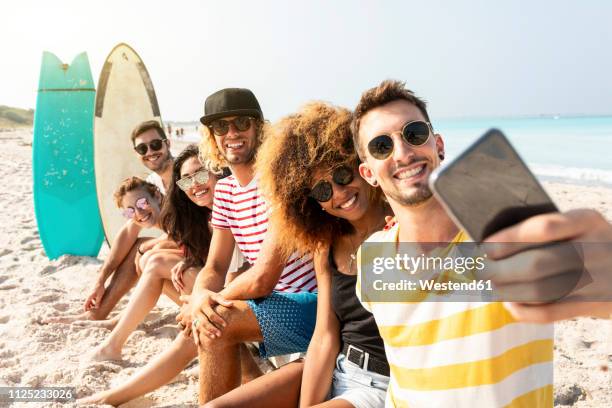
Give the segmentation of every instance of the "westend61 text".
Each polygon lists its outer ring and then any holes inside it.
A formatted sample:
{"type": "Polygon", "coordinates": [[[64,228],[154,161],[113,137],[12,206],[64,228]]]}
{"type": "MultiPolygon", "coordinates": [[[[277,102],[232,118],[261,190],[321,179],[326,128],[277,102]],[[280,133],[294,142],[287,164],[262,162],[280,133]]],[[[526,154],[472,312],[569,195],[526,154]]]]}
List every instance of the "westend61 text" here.
{"type": "Polygon", "coordinates": [[[467,282],[452,282],[454,281],[440,282],[432,279],[430,280],[419,280],[417,285],[417,281],[405,280],[401,280],[397,282],[385,282],[381,280],[375,280],[373,283],[374,290],[379,291],[413,291],[417,290],[426,291],[438,291],[442,292],[447,291],[492,291],[493,288],[490,280],[482,280],[467,282]]]}

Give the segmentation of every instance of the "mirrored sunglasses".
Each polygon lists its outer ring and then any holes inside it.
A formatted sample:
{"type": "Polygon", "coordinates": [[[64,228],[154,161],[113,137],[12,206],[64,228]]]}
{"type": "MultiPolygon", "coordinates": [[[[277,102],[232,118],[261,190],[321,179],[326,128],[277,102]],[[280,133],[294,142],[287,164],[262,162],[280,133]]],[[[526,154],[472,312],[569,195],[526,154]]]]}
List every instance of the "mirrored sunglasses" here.
{"type": "Polygon", "coordinates": [[[150,208],[150,204],[147,198],[146,197],[142,197],[138,199],[137,199],[135,203],[135,208],[133,207],[128,207],[122,210],[122,213],[125,218],[130,219],[134,218],[134,217],[136,213],[136,209],[143,210],[147,210],[150,208]]]}
{"type": "Polygon", "coordinates": [[[184,177],[176,181],[176,185],[183,191],[185,192],[191,188],[196,184],[202,185],[207,183],[209,179],[210,175],[208,170],[202,169],[192,175],[184,177]]]}

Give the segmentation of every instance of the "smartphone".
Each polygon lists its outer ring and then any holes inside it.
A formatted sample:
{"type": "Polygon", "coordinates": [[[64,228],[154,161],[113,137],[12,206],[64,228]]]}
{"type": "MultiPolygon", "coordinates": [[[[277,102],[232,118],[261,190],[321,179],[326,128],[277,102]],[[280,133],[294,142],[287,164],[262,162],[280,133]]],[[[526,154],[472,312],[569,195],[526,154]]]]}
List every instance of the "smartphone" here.
{"type": "Polygon", "coordinates": [[[541,185],[502,132],[492,128],[449,164],[434,171],[428,181],[431,189],[453,219],[476,242],[480,242],[497,231],[513,225],[535,215],[558,211],[556,206],[544,190],[541,185]]]}

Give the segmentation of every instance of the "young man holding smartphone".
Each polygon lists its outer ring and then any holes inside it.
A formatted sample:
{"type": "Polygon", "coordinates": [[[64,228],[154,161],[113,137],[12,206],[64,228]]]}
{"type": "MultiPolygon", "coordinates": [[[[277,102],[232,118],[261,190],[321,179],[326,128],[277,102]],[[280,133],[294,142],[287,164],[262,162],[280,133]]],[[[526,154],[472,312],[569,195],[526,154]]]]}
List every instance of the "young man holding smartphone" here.
{"type": "MultiPolygon", "coordinates": [[[[521,406],[552,407],[552,363],[553,351],[552,326],[518,323],[501,303],[479,302],[374,302],[360,290],[365,265],[360,263],[358,293],[365,308],[373,313],[384,341],[391,370],[391,379],[387,397],[387,406],[431,407],[435,406],[474,407],[521,406]]],[[[444,143],[442,137],[434,133],[427,114],[425,102],[418,98],[399,81],[384,81],[380,85],[365,92],[355,110],[353,124],[355,143],[361,158],[360,173],[370,184],[381,187],[393,210],[397,221],[392,228],[373,234],[367,242],[385,242],[395,246],[399,242],[425,243],[432,242],[447,242],[453,245],[466,240],[467,236],[450,219],[441,205],[433,196],[428,184],[429,175],[444,160],[444,143]]]]}

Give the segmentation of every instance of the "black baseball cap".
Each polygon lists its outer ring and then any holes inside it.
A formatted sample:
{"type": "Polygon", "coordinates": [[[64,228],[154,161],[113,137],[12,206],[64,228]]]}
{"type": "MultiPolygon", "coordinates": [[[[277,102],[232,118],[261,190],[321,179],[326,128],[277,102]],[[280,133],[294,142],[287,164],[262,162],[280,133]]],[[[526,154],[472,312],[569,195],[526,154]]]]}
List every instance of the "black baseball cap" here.
{"type": "Polygon", "coordinates": [[[263,114],[259,104],[254,94],[249,89],[241,88],[228,88],[217,91],[206,98],[204,109],[204,116],[200,117],[200,122],[205,125],[209,125],[213,121],[222,117],[235,116],[253,116],[263,120],[263,114]]]}

